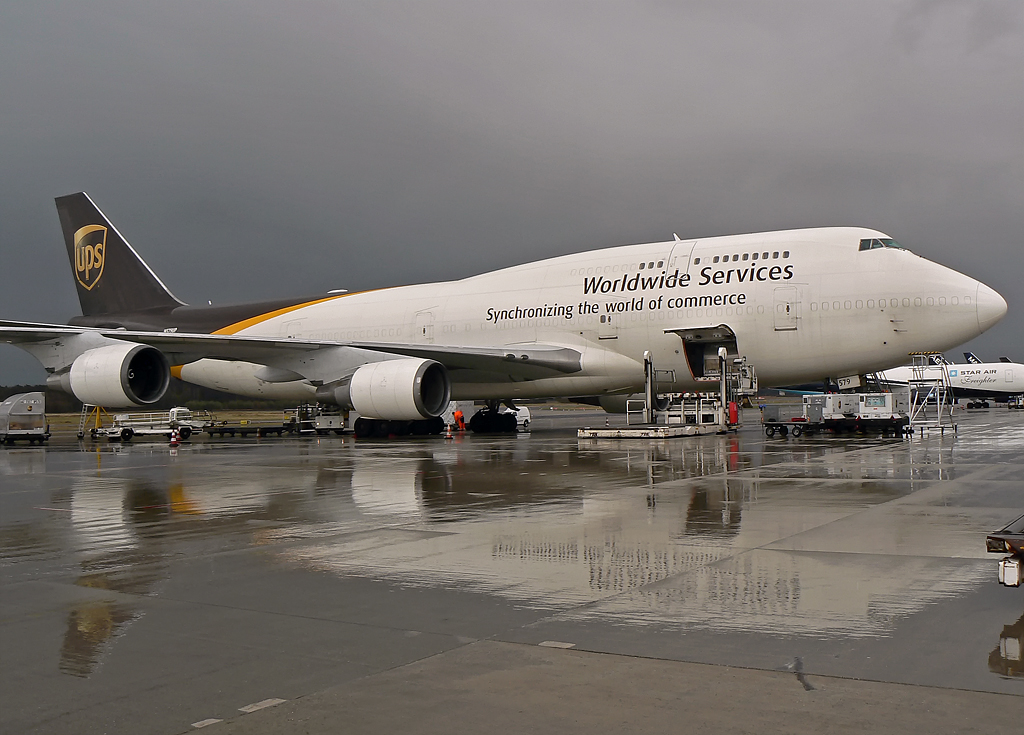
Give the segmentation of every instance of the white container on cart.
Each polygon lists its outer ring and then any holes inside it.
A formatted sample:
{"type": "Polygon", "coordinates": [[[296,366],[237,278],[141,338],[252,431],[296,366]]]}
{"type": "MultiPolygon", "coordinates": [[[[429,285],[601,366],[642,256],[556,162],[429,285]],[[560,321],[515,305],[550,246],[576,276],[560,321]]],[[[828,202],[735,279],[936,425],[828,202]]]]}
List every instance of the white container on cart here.
{"type": "Polygon", "coordinates": [[[1002,558],[999,563],[998,578],[1000,583],[1012,587],[1017,587],[1021,585],[1022,577],[1022,561],[1018,556],[1002,558]]]}

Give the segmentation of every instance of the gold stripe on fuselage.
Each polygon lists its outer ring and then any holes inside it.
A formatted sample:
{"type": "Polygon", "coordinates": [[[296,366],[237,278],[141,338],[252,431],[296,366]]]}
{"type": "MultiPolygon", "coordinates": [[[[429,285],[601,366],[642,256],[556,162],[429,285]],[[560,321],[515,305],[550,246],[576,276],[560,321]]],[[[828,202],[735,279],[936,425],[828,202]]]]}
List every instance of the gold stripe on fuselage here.
{"type": "Polygon", "coordinates": [[[272,318],[306,307],[345,297],[354,294],[340,294],[335,296],[331,296],[320,299],[309,301],[278,309],[248,318],[230,325],[221,328],[212,332],[215,335],[233,335],[245,329],[261,323],[272,318]]]}

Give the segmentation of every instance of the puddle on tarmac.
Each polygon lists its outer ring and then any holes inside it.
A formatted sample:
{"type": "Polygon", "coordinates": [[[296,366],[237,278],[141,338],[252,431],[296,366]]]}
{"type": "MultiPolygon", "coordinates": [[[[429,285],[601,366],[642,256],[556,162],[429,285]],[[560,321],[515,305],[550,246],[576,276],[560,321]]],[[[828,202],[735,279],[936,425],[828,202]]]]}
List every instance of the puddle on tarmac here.
{"type": "MultiPolygon", "coordinates": [[[[11,578],[33,578],[35,564],[60,556],[63,573],[85,580],[78,584],[136,595],[156,595],[167,576],[199,555],[259,547],[261,563],[384,580],[405,585],[445,587],[495,594],[527,607],[560,611],[568,618],[793,635],[882,636],[893,623],[940,599],[962,594],[990,576],[990,565],[949,551],[948,538],[967,546],[976,532],[969,509],[956,514],[888,510],[897,501],[980,470],[956,460],[957,451],[982,452],[984,443],[942,439],[929,443],[846,439],[836,442],[768,441],[756,432],[639,444],[579,440],[562,435],[377,442],[284,440],[260,445],[200,444],[171,454],[159,444],[80,453],[43,450],[27,458],[6,454],[0,472],[25,484],[29,475],[57,479],[56,485],[18,506],[0,522],[0,558],[11,578]]],[[[69,613],[61,670],[81,677],[95,668],[105,649],[140,613],[119,599],[83,602],[69,613]]]]}

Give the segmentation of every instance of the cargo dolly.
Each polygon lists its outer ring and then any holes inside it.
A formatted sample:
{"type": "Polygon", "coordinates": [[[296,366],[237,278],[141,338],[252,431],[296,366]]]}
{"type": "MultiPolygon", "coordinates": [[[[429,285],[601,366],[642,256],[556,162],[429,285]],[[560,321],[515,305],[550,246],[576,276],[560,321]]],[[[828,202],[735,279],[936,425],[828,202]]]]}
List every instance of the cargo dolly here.
{"type": "Polygon", "coordinates": [[[791,433],[795,437],[829,431],[835,434],[876,432],[885,435],[899,436],[907,432],[910,426],[910,420],[905,410],[904,396],[894,393],[843,393],[805,395],[800,405],[762,405],[762,423],[766,436],[771,437],[777,435],[786,436],[791,433]]]}
{"type": "Polygon", "coordinates": [[[1005,527],[988,535],[986,539],[986,548],[989,553],[1008,553],[1009,555],[1000,560],[998,570],[998,581],[1006,586],[1017,587],[1021,585],[1024,574],[1024,514],[1005,527]]]}

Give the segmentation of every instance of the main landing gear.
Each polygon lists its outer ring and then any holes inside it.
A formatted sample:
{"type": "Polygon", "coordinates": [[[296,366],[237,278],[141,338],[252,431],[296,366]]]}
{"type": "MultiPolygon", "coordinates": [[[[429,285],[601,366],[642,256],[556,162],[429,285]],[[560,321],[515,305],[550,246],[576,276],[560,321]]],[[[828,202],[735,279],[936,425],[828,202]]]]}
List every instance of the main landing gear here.
{"type": "Polygon", "coordinates": [[[499,401],[488,401],[487,406],[474,414],[469,423],[470,430],[475,433],[516,433],[518,420],[516,412],[499,413],[499,401]]]}

